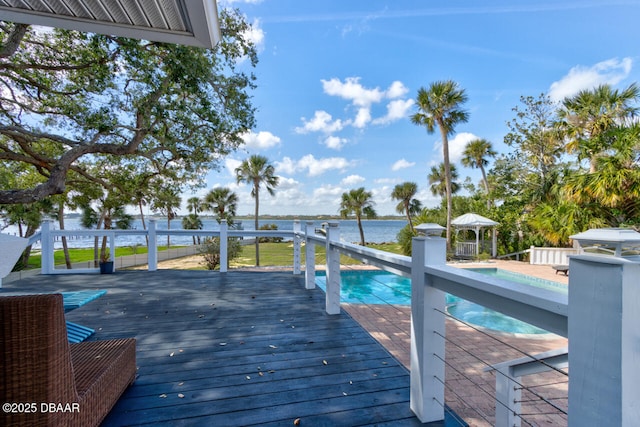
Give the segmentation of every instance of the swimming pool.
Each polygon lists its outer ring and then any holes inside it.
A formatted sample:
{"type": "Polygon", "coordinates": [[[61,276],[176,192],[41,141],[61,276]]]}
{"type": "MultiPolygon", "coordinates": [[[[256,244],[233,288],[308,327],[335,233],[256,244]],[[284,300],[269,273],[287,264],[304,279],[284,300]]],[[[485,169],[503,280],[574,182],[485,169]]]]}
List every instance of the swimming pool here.
{"type": "MultiPolygon", "coordinates": [[[[376,270],[350,270],[341,272],[341,302],[356,304],[378,304],[411,305],[411,280],[388,272],[376,270]]],[[[452,295],[447,294],[446,298],[447,310],[452,316],[469,323],[497,331],[524,334],[544,334],[549,333],[544,330],[452,295]]],[[[483,274],[560,292],[567,292],[567,287],[563,284],[494,268],[474,268],[470,270],[483,274]]],[[[321,289],[326,290],[326,277],[324,271],[317,271],[316,276],[316,283],[321,289]]]]}

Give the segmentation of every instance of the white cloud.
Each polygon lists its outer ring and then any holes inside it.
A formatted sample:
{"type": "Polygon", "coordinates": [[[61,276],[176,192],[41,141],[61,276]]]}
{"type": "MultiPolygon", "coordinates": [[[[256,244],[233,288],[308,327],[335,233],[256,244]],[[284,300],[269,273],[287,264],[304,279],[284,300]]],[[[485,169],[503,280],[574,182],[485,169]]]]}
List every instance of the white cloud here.
{"type": "Polygon", "coordinates": [[[340,184],[349,187],[354,186],[361,183],[365,181],[365,178],[359,175],[349,175],[341,180],[340,184]]]}
{"type": "Polygon", "coordinates": [[[334,136],[329,136],[324,139],[323,144],[329,148],[336,150],[340,150],[348,141],[347,139],[334,136]]]}
{"type": "Polygon", "coordinates": [[[225,168],[227,169],[231,176],[235,177],[236,176],[235,171],[235,169],[241,165],[242,161],[236,159],[230,158],[226,158],[225,161],[225,168]]]}
{"type": "Polygon", "coordinates": [[[302,119],[304,126],[295,128],[295,131],[300,134],[305,134],[311,132],[319,132],[330,133],[338,131],[344,128],[345,124],[340,119],[333,121],[333,120],[331,115],[325,111],[316,111],[313,118],[310,121],[303,117],[302,119]]]}
{"type": "Polygon", "coordinates": [[[384,116],[373,120],[373,124],[378,124],[382,125],[391,123],[404,118],[409,114],[407,113],[414,104],[414,99],[408,99],[406,100],[393,100],[387,104],[387,114],[384,116]]]}
{"type": "Polygon", "coordinates": [[[551,85],[549,91],[549,96],[552,101],[556,102],[561,101],[566,97],[572,96],[583,90],[589,90],[599,85],[606,84],[615,85],[629,76],[632,66],[633,60],[627,57],[621,60],[614,58],[600,62],[590,67],[578,65],[572,68],[567,75],[551,85]]]}
{"type": "Polygon", "coordinates": [[[405,95],[409,91],[408,89],[402,82],[398,81],[394,81],[387,90],[386,93],[386,97],[392,99],[401,97],[405,95]]]}
{"type": "Polygon", "coordinates": [[[279,176],[279,180],[277,188],[277,192],[279,192],[285,190],[295,189],[299,189],[301,185],[300,182],[292,178],[287,177],[279,176]]]}
{"type": "Polygon", "coordinates": [[[258,150],[268,149],[269,148],[280,145],[281,142],[280,138],[267,131],[261,131],[257,133],[251,132],[247,132],[240,136],[245,142],[247,148],[258,150]]]}
{"type": "Polygon", "coordinates": [[[375,184],[390,185],[395,184],[399,181],[395,178],[377,178],[379,179],[375,179],[374,182],[375,184]]]}
{"type": "Polygon", "coordinates": [[[295,174],[297,171],[297,164],[294,160],[289,157],[285,157],[279,162],[275,162],[275,168],[278,175],[283,173],[288,174],[295,174]]]}
{"type": "Polygon", "coordinates": [[[416,162],[410,162],[403,158],[395,162],[391,167],[392,171],[396,171],[407,168],[415,166],[416,162]]]}
{"type": "MultiPolygon", "coordinates": [[[[472,133],[464,132],[460,133],[456,134],[454,138],[448,140],[449,146],[449,154],[450,162],[454,163],[458,162],[462,158],[463,152],[468,142],[472,140],[479,138],[472,133]]],[[[434,145],[434,149],[438,151],[443,156],[442,150],[443,146],[441,141],[438,141],[438,143],[434,145]]],[[[438,163],[443,162],[441,159],[436,162],[438,163]]]]}
{"type": "Polygon", "coordinates": [[[344,191],[344,189],[340,187],[329,185],[323,185],[323,186],[316,188],[313,193],[314,198],[318,197],[323,198],[329,196],[333,197],[337,196],[341,196],[344,191]]]}
{"type": "Polygon", "coordinates": [[[298,163],[299,167],[308,171],[308,176],[316,176],[321,175],[330,170],[345,170],[351,163],[344,158],[336,157],[317,159],[311,154],[309,154],[300,159],[298,163]]]}
{"type": "Polygon", "coordinates": [[[384,94],[379,88],[369,89],[364,88],[359,82],[360,78],[358,77],[348,77],[343,84],[338,78],[333,78],[330,80],[321,80],[324,92],[329,95],[334,96],[338,96],[344,99],[350,100],[353,104],[359,107],[368,107],[373,103],[378,103],[383,99],[384,94]]]}
{"type": "Polygon", "coordinates": [[[265,34],[264,30],[260,26],[260,19],[255,19],[248,30],[244,34],[244,38],[248,40],[252,41],[258,51],[262,51],[264,49],[265,39],[265,34]]]}
{"type": "Polygon", "coordinates": [[[311,153],[302,157],[300,160],[296,161],[288,157],[283,158],[282,162],[275,162],[276,169],[280,174],[280,171],[290,174],[293,174],[297,172],[306,171],[309,176],[319,176],[330,170],[337,170],[342,171],[351,165],[351,162],[341,157],[335,157],[316,159],[311,153]]]}
{"type": "Polygon", "coordinates": [[[369,108],[363,108],[365,107],[358,109],[358,112],[353,122],[353,126],[360,129],[365,127],[371,120],[371,113],[369,108]]]}

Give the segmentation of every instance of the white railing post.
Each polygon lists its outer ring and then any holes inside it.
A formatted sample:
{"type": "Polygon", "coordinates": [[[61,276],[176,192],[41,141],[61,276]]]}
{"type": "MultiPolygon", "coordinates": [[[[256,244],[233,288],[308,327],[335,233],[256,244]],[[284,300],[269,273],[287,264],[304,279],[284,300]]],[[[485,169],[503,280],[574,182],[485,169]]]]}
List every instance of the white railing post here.
{"type": "Polygon", "coordinates": [[[340,275],[340,252],[331,246],[331,242],[338,241],[339,235],[338,222],[328,222],[326,238],[326,312],[331,315],[340,313],[340,288],[341,284],[340,275]]]}
{"type": "Polygon", "coordinates": [[[52,220],[47,219],[42,222],[41,227],[41,274],[53,274],[55,266],[54,265],[54,244],[53,237],[51,233],[51,228],[52,220]]]}
{"type": "Polygon", "coordinates": [[[496,400],[495,411],[495,427],[521,427],[521,421],[519,414],[521,414],[521,378],[516,376],[513,371],[513,367],[507,366],[498,370],[496,374],[496,391],[495,396],[496,400]]]}
{"type": "Polygon", "coordinates": [[[440,237],[428,237],[414,237],[412,244],[412,254],[411,277],[412,282],[411,307],[411,333],[410,378],[411,382],[410,401],[410,408],[423,423],[444,420],[444,399],[445,351],[445,315],[446,297],[445,293],[430,286],[430,279],[425,277],[425,265],[446,265],[446,240],[440,237]]]}
{"type": "Polygon", "coordinates": [[[157,271],[158,258],[157,245],[157,232],[156,234],[157,220],[154,218],[149,219],[148,236],[148,252],[147,257],[148,267],[148,271],[157,271]]]}
{"type": "Polygon", "coordinates": [[[112,272],[116,272],[115,254],[116,250],[115,237],[115,231],[111,231],[109,234],[109,261],[113,262],[112,266],[113,264],[112,272]]]}
{"type": "Polygon", "coordinates": [[[315,234],[314,224],[313,221],[306,221],[305,240],[305,289],[315,289],[315,244],[308,237],[315,234]]]}
{"type": "Polygon", "coordinates": [[[635,426],[640,418],[640,364],[638,360],[640,336],[640,262],[622,258],[601,256],[578,255],[570,258],[568,325],[570,376],[568,402],[569,410],[568,427],[601,426],[635,426]]]}
{"type": "Polygon", "coordinates": [[[228,272],[228,224],[226,219],[222,219],[220,225],[220,235],[219,239],[220,257],[220,272],[228,272]]]}
{"type": "Polygon", "coordinates": [[[295,219],[293,223],[293,230],[294,234],[293,241],[293,274],[297,275],[301,274],[301,240],[300,236],[301,230],[301,224],[299,220],[295,219]]]}

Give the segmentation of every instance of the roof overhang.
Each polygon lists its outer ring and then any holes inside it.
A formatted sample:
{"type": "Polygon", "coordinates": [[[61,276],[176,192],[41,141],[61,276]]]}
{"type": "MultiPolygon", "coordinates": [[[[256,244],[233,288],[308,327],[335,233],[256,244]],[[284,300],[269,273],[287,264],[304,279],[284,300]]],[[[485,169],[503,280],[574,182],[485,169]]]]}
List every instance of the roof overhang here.
{"type": "Polygon", "coordinates": [[[28,1],[14,0],[0,0],[0,19],[12,22],[39,25],[153,41],[187,45],[212,49],[220,39],[220,27],[218,17],[216,0],[32,0],[28,1]]]}

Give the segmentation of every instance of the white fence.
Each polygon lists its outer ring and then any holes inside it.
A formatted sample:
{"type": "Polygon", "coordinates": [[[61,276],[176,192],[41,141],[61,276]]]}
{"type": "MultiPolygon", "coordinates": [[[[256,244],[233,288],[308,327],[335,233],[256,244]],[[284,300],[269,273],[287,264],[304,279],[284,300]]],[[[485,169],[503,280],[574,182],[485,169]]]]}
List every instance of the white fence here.
{"type": "Polygon", "coordinates": [[[531,246],[529,253],[530,259],[530,264],[551,265],[568,265],[570,256],[578,254],[578,249],[574,248],[553,248],[537,247],[531,246]]]}
{"type": "MultiPolygon", "coordinates": [[[[418,237],[413,240],[412,257],[402,256],[339,241],[338,223],[330,223],[326,230],[326,237],[317,235],[313,222],[307,222],[304,232],[296,221],[293,231],[242,231],[228,230],[224,222],[219,232],[207,231],[156,230],[153,223],[147,233],[149,239],[149,270],[157,269],[157,237],[162,234],[217,235],[221,240],[221,273],[226,271],[226,236],[280,236],[292,238],[294,242],[294,274],[301,273],[301,245],[304,240],[306,253],[305,284],[307,288],[315,288],[315,245],[326,247],[326,311],[330,314],[340,314],[340,253],[380,268],[410,278],[412,282],[411,311],[411,408],[423,423],[444,420],[445,318],[445,292],[569,338],[568,360],[570,368],[568,405],[570,409],[567,423],[570,427],[636,425],[640,415],[640,353],[637,344],[640,340],[640,261],[628,259],[591,255],[577,255],[570,258],[571,271],[568,295],[492,277],[446,265],[446,241],[439,237],[418,237]]],[[[55,235],[64,235],[65,231],[50,231],[46,225],[42,228],[43,274],[78,273],[75,271],[53,269],[53,239],[55,235]]],[[[116,235],[127,231],[90,231],[90,233],[109,236],[112,255],[116,235]]],[[[498,426],[518,425],[519,421],[503,417],[495,420],[498,426]]]]}

